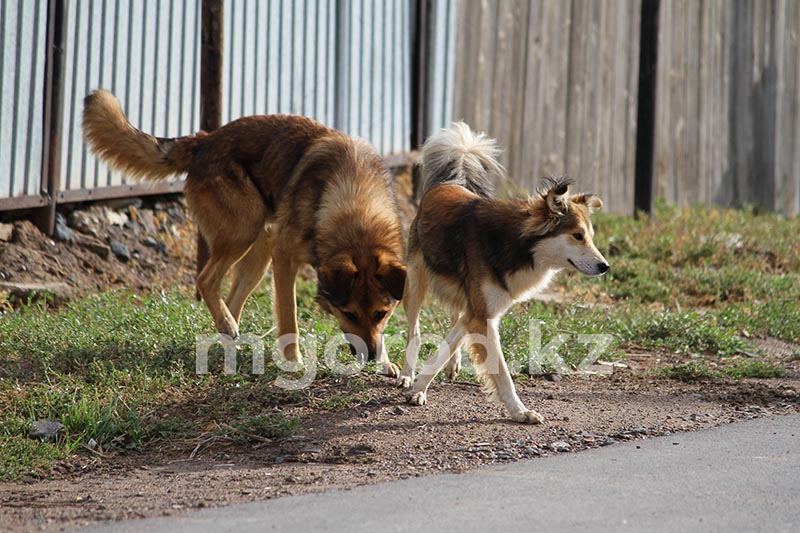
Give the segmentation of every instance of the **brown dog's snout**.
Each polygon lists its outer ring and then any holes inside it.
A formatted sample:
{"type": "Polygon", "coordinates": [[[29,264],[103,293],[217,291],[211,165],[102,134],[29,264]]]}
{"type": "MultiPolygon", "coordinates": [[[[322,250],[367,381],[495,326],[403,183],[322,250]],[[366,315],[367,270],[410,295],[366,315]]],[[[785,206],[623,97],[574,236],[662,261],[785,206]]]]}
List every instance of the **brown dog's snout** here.
{"type": "Polygon", "coordinates": [[[351,354],[359,360],[364,361],[373,361],[377,359],[377,355],[378,351],[375,343],[366,342],[366,353],[359,350],[357,346],[351,343],[350,348],[351,354]]]}
{"type": "Polygon", "coordinates": [[[379,349],[377,341],[362,337],[359,336],[358,339],[351,339],[349,344],[350,352],[358,361],[372,361],[377,359],[379,349]]]}

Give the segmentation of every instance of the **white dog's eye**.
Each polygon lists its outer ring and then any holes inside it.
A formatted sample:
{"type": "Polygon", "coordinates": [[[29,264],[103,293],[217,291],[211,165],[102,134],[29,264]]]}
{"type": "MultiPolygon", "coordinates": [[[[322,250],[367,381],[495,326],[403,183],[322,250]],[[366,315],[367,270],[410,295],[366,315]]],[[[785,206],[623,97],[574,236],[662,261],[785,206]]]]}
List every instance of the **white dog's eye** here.
{"type": "Polygon", "coordinates": [[[572,237],[579,241],[583,241],[584,240],[584,236],[582,233],[578,232],[579,233],[575,233],[571,236],[574,236],[572,237]]]}

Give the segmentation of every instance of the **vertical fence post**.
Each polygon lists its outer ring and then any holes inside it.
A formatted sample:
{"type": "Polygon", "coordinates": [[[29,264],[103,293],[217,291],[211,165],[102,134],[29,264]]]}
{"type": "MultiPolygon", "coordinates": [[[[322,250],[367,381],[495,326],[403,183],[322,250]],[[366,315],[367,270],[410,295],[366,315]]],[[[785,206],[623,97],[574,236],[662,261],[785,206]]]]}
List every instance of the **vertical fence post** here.
{"type": "Polygon", "coordinates": [[[634,214],[641,212],[649,214],[652,210],[653,196],[653,173],[655,145],[657,74],[659,17],[660,0],[642,0],[640,31],[640,45],[636,147],[634,189],[634,214]]]}
{"type": "MultiPolygon", "coordinates": [[[[209,132],[221,127],[222,117],[222,79],[223,57],[223,0],[203,0],[201,16],[201,73],[200,77],[201,125],[201,130],[209,132]]],[[[198,231],[197,242],[197,274],[201,272],[209,257],[209,251],[207,242],[198,231]]],[[[195,296],[200,299],[199,290],[195,296]]]]}
{"type": "Polygon", "coordinates": [[[36,210],[31,219],[40,230],[48,236],[52,235],[54,231],[57,199],[60,187],[63,95],[64,91],[64,74],[66,31],[66,0],[50,0],[48,4],[46,45],[43,130],[42,162],[40,191],[48,198],[48,205],[36,210]]]}
{"type": "Polygon", "coordinates": [[[424,143],[427,93],[427,80],[428,30],[427,26],[428,0],[415,0],[415,5],[413,29],[411,65],[411,149],[416,150],[424,143]]]}

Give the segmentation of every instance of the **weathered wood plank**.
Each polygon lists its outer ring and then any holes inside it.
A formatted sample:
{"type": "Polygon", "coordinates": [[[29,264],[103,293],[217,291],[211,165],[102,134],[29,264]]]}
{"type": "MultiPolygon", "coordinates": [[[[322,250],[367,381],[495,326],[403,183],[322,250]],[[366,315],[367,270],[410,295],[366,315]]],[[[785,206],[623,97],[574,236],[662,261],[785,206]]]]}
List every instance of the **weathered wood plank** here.
{"type": "MultiPolygon", "coordinates": [[[[570,174],[583,186],[603,195],[610,212],[631,213],[633,202],[640,16],[640,1],[538,0],[495,2],[464,0],[459,4],[454,115],[497,137],[506,152],[503,158],[516,184],[511,188],[532,190],[543,175],[570,174]]],[[[800,213],[800,3],[792,0],[706,0],[661,1],[654,171],[654,194],[683,205],[699,202],[732,205],[755,203],[791,214],[800,213]]]]}

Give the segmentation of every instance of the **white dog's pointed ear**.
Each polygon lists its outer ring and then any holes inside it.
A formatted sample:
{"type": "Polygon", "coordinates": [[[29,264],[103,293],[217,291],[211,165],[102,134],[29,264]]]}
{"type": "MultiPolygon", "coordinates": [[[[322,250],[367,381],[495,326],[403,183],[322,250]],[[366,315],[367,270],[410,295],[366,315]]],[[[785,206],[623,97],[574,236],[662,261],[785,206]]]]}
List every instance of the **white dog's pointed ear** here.
{"type": "Polygon", "coordinates": [[[563,178],[549,179],[546,182],[546,189],[542,192],[546,199],[549,211],[554,215],[562,215],[566,213],[567,209],[567,204],[569,192],[570,181],[563,178]]]}
{"type": "Polygon", "coordinates": [[[581,193],[583,194],[573,195],[571,199],[573,202],[582,204],[586,205],[590,213],[590,214],[601,209],[603,207],[603,203],[601,199],[596,195],[592,193],[581,193]]]}

